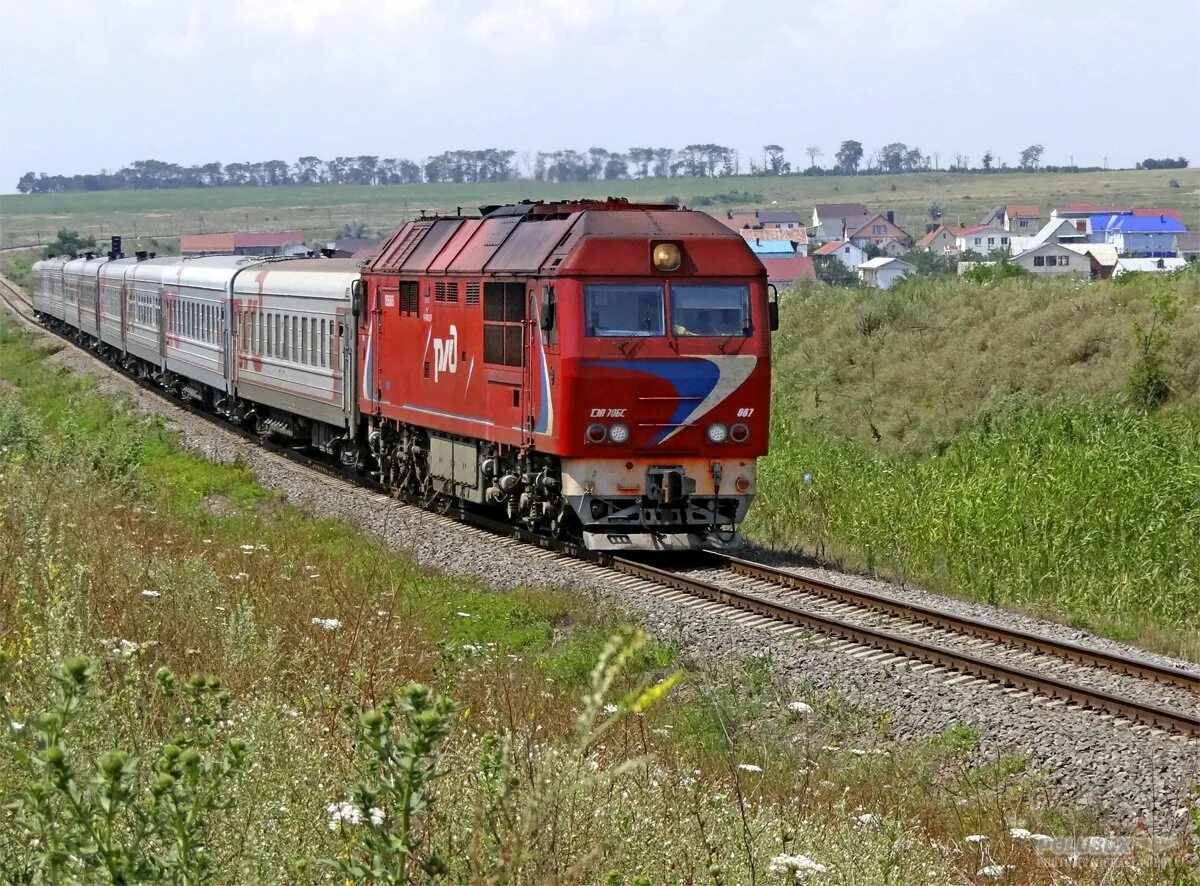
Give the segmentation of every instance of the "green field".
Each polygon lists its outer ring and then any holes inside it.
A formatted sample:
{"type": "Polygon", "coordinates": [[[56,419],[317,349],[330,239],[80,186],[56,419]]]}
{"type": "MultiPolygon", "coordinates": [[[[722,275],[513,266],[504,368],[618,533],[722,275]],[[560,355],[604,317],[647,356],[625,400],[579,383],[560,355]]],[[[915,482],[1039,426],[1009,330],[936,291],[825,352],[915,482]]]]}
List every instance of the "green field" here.
{"type": "Polygon", "coordinates": [[[692,206],[697,199],[737,192],[763,196],[749,204],[720,202],[709,211],[767,206],[811,211],[813,202],[861,202],[878,210],[893,209],[906,217],[915,234],[923,233],[931,201],[940,202],[944,221],[967,224],[998,203],[1037,202],[1047,211],[1055,204],[1076,200],[1181,207],[1190,228],[1200,224],[1200,169],[1156,171],[1123,170],[1088,173],[916,173],[886,176],[677,178],[552,184],[524,181],[478,184],[431,184],[396,186],[314,186],[118,191],[0,197],[0,247],[47,241],[62,226],[97,236],[170,236],[185,232],[229,230],[298,229],[313,237],[325,236],[353,219],[381,231],[390,231],[423,210],[447,212],[524,199],[602,198],[610,195],[658,201],[673,196],[692,206]]]}

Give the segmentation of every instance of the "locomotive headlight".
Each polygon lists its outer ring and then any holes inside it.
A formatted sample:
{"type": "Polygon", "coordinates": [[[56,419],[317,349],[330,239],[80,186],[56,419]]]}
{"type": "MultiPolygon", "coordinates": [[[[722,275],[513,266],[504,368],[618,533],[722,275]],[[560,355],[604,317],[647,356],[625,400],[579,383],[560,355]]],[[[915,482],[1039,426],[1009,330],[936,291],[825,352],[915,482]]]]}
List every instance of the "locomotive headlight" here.
{"type": "Polygon", "coordinates": [[[586,430],[586,439],[592,443],[603,443],[607,438],[608,432],[604,425],[597,423],[593,423],[588,426],[586,430]]]}
{"type": "Polygon", "coordinates": [[[724,424],[718,423],[713,423],[708,426],[707,431],[707,438],[711,443],[718,444],[724,442],[728,436],[728,429],[724,424]]]}
{"type": "Polygon", "coordinates": [[[736,443],[744,443],[748,438],[750,434],[750,429],[746,424],[738,422],[732,425],[729,430],[729,436],[732,441],[736,443]]]}
{"type": "Polygon", "coordinates": [[[613,423],[608,430],[608,436],[612,443],[623,444],[629,440],[630,432],[626,425],[619,423],[613,423]]]}
{"type": "Polygon", "coordinates": [[[657,270],[666,272],[676,270],[681,266],[682,252],[679,246],[674,243],[664,242],[655,245],[652,252],[652,263],[657,270]]]}

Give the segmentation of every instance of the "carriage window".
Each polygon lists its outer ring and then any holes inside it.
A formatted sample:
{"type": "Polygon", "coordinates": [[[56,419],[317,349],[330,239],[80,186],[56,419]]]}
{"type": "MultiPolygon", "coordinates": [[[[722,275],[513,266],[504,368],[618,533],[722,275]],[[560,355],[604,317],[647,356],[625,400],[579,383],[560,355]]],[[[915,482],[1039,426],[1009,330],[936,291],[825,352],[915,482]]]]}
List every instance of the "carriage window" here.
{"type": "Polygon", "coordinates": [[[692,285],[671,283],[671,316],[675,334],[685,336],[745,336],[750,334],[749,288],[745,286],[733,285],[692,285]]]}
{"type": "Polygon", "coordinates": [[[523,365],[522,324],[525,318],[525,285],[519,282],[489,282],[484,285],[483,299],[484,315],[484,362],[509,366],[519,367],[523,365]]]}
{"type": "Polygon", "coordinates": [[[300,342],[298,338],[299,318],[294,315],[291,319],[291,344],[289,358],[292,362],[296,362],[300,359],[298,354],[300,347],[300,342]]]}
{"type": "Polygon", "coordinates": [[[623,337],[660,336],[664,334],[664,293],[662,285],[616,284],[590,285],[585,287],[585,306],[586,332],[589,337],[623,337]]]}
{"type": "Polygon", "coordinates": [[[326,321],[323,317],[320,321],[320,335],[319,339],[320,349],[320,365],[327,368],[326,331],[326,321]]]}
{"type": "Polygon", "coordinates": [[[300,351],[299,359],[301,363],[308,364],[308,318],[304,316],[301,320],[300,351]]]}

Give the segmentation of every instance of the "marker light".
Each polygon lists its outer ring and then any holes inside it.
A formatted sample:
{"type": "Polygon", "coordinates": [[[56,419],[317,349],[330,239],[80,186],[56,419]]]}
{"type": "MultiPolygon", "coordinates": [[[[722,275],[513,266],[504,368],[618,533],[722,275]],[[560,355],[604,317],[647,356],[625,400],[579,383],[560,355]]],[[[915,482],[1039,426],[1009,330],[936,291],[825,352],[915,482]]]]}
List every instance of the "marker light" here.
{"type": "Polygon", "coordinates": [[[725,425],[718,423],[712,423],[707,429],[707,439],[714,444],[718,444],[724,442],[728,435],[728,431],[725,425]]]}
{"type": "Polygon", "coordinates": [[[604,425],[597,423],[593,423],[588,426],[586,430],[586,437],[589,442],[598,444],[604,442],[607,437],[607,431],[604,425]]]}
{"type": "Polygon", "coordinates": [[[676,243],[663,242],[655,245],[652,252],[652,262],[657,270],[666,272],[680,269],[682,258],[682,251],[676,243]]]}
{"type": "Polygon", "coordinates": [[[626,425],[619,423],[613,423],[608,430],[608,436],[612,443],[623,444],[629,440],[630,432],[626,425]]]}
{"type": "Polygon", "coordinates": [[[744,443],[750,435],[750,431],[747,425],[739,422],[732,425],[729,430],[729,436],[732,441],[736,443],[744,443]]]}

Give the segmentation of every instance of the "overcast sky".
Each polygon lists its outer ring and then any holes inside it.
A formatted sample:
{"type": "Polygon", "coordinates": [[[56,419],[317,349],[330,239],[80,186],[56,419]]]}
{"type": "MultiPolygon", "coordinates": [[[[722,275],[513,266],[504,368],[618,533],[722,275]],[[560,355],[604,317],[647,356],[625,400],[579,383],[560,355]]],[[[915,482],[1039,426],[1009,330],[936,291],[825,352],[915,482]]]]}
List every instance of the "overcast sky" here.
{"type": "Polygon", "coordinates": [[[1200,0],[1157,0],[1153,4],[1011,0],[757,0],[96,0],[58,0],[50,7],[25,0],[0,0],[0,193],[11,192],[24,171],[70,174],[110,169],[147,157],[184,164],[369,154],[416,159],[447,149],[497,147],[526,151],[717,142],[757,156],[765,142],[784,144],[793,162],[807,162],[803,147],[821,145],[826,166],[841,140],[854,138],[872,150],[892,140],[940,153],[943,167],[960,151],[976,162],[986,148],[1013,164],[1021,148],[1035,142],[1045,145],[1044,163],[1131,165],[1146,156],[1200,155],[1200,0]]]}

